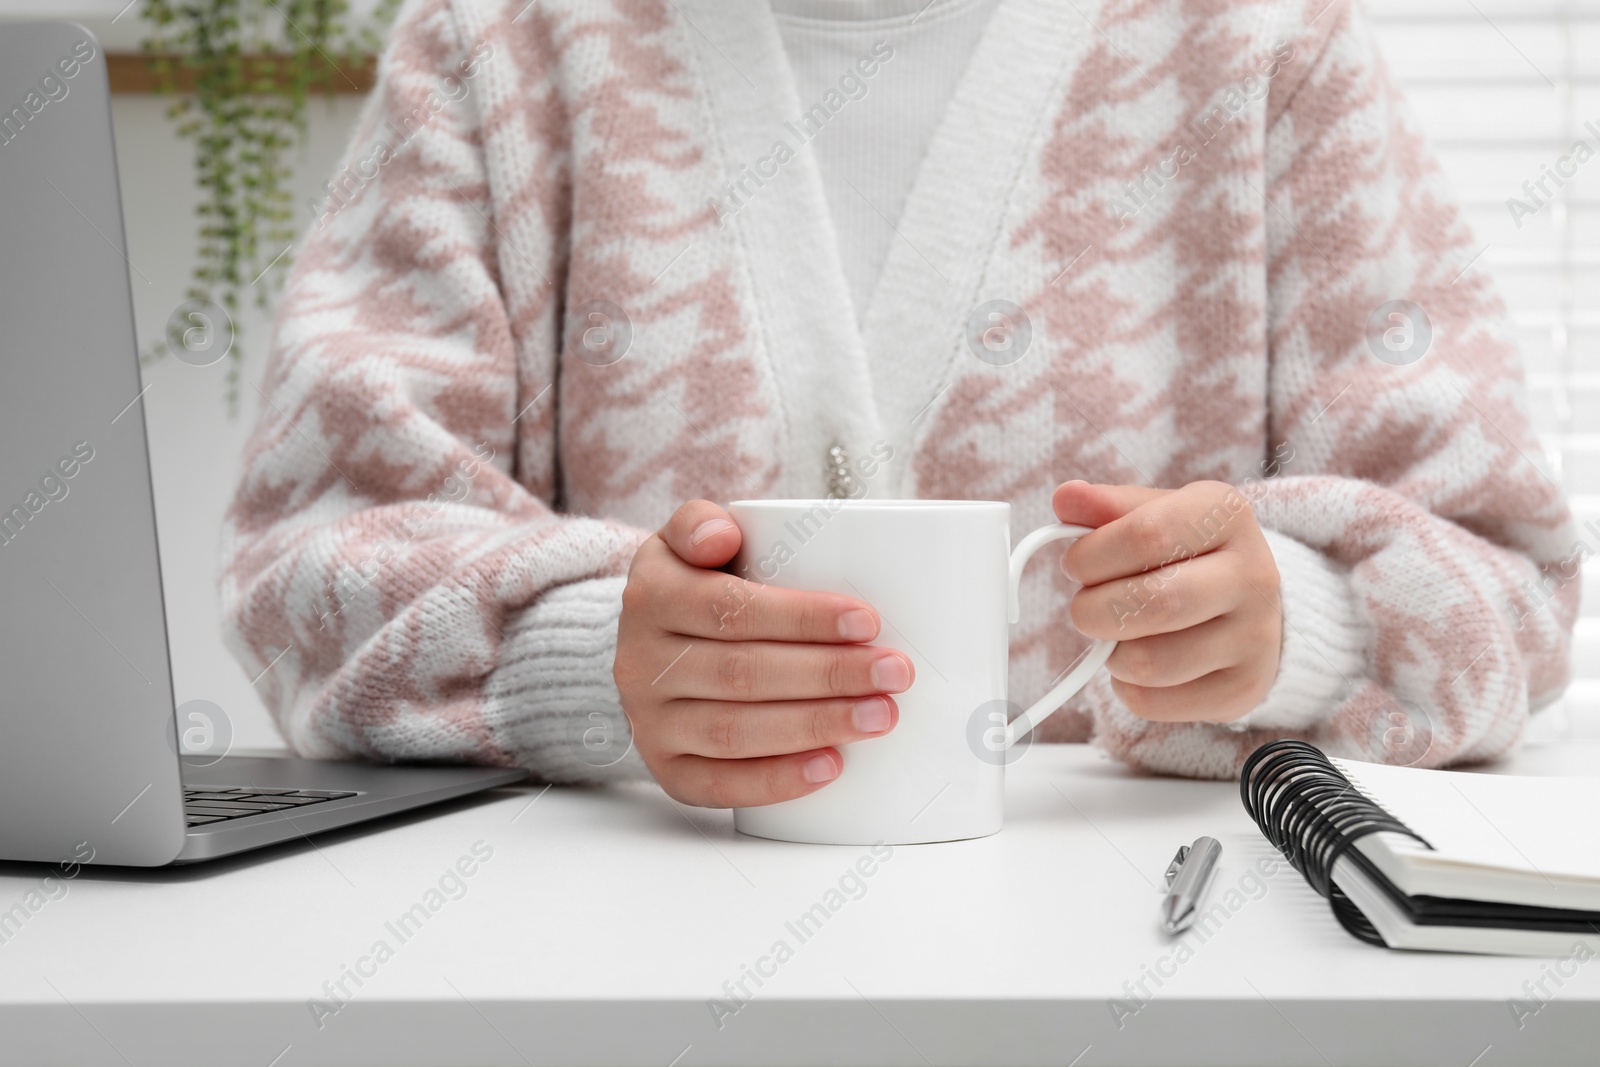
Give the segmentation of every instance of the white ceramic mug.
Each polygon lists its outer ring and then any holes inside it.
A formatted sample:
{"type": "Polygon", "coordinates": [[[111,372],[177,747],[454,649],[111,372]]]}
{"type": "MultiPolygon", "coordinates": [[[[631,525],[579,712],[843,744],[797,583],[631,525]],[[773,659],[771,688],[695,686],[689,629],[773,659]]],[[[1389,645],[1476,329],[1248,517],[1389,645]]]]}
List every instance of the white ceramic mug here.
{"type": "Polygon", "coordinates": [[[1115,641],[1097,640],[1067,675],[1026,711],[1007,722],[1008,624],[1018,621],[1017,589],[1025,562],[1045,543],[1090,533],[1087,527],[1058,524],[1035,530],[1011,550],[1010,505],[1001,501],[825,500],[734,501],[728,508],[744,539],[732,568],[737,576],[763,584],[844,594],[868,602],[883,620],[876,643],[910,656],[916,672],[911,688],[893,696],[900,710],[896,728],[884,736],[840,746],[844,764],[840,777],[808,796],[767,806],[735,809],[735,826],[741,832],[764,838],[830,844],[913,843],[956,840],[990,835],[1002,827],[1004,768],[1013,745],[1084,686],[1111,654],[1115,641]]]}

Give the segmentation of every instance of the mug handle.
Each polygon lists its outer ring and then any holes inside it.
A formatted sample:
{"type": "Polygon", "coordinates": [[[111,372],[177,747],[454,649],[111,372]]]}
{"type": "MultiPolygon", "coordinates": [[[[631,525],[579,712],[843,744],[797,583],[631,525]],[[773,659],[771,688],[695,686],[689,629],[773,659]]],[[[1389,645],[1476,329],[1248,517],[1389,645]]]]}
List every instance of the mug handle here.
{"type": "MultiPolygon", "coordinates": [[[[1045,695],[1023,712],[1006,727],[1005,743],[1008,748],[1062,706],[1086,684],[1091,676],[1105,663],[1116,647],[1117,641],[1101,639],[1095,641],[1073,669],[1045,695]]],[[[1092,527],[1058,523],[1038,529],[1023,539],[1010,554],[1008,590],[1008,614],[1011,625],[1020,621],[1019,588],[1023,569],[1040,547],[1058,540],[1081,537],[1093,531],[1092,527]]]]}

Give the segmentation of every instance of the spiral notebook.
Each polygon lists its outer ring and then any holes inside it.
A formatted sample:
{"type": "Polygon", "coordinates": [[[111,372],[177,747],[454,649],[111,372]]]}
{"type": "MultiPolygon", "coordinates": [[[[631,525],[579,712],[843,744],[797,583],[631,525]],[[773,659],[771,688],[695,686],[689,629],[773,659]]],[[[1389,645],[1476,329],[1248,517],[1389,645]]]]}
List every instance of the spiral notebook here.
{"type": "Polygon", "coordinates": [[[1530,777],[1418,769],[1332,758],[1304,741],[1280,740],[1261,747],[1243,766],[1240,786],[1245,808],[1265,835],[1320,894],[1329,899],[1334,915],[1347,931],[1366,942],[1395,948],[1521,955],[1571,955],[1582,942],[1590,953],[1600,952],[1600,777],[1530,777]]]}

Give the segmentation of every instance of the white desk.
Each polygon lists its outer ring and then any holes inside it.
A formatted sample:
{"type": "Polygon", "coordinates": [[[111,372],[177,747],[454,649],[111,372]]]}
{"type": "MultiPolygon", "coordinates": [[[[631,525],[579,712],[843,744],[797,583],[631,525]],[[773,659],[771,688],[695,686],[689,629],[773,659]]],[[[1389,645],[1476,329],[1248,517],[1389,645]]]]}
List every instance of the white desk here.
{"type": "MultiPolygon", "coordinates": [[[[1586,962],[1556,988],[1549,960],[1390,953],[1351,939],[1297,874],[1283,864],[1203,939],[1191,931],[1184,960],[1156,925],[1159,878],[1177,845],[1209,832],[1225,844],[1213,902],[1275,855],[1244,814],[1234,784],[1140,777],[1085,746],[1034,746],[1011,771],[1007,830],[989,840],[898,848],[803,942],[787,925],[824,897],[868,849],[780,844],[735,836],[728,813],[677,807],[655,788],[511,790],[367,833],[342,832],[254,857],[158,873],[86,869],[0,945],[0,1063],[128,1067],[631,1064],[1109,1064],[1594,1064],[1600,1028],[1600,962],[1586,962]],[[481,840],[493,853],[402,942],[392,924],[481,840]],[[708,1003],[782,941],[792,950],[719,1030],[708,1003]],[[361,965],[369,975],[319,1030],[307,1003],[382,940],[393,956],[361,965]],[[1509,1002],[1544,977],[1550,1002],[1518,1024],[1509,1002]],[[1141,1008],[1123,983],[1143,980],[1150,995],[1141,1008]]],[[[1499,770],[1584,773],[1600,766],[1600,744],[1532,748],[1499,770]]],[[[21,899],[49,869],[0,863],[0,910],[21,899]]]]}

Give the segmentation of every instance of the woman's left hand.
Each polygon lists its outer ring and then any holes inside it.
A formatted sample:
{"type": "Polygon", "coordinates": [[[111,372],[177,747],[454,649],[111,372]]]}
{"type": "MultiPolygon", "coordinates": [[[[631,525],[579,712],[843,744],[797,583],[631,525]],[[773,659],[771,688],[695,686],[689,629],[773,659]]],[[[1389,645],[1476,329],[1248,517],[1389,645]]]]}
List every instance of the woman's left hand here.
{"type": "Polygon", "coordinates": [[[1083,586],[1071,603],[1072,620],[1084,635],[1120,642],[1107,663],[1115,693],[1134,714],[1153,721],[1230,721],[1244,716],[1265,698],[1276,676],[1283,635],[1278,568],[1248,500],[1233,486],[1219,482],[1196,482],[1175,490],[1069,481],[1056,489],[1052,503],[1059,521],[1097,528],[1069,546],[1063,562],[1068,575],[1083,586]]]}

